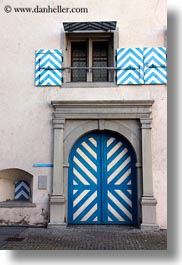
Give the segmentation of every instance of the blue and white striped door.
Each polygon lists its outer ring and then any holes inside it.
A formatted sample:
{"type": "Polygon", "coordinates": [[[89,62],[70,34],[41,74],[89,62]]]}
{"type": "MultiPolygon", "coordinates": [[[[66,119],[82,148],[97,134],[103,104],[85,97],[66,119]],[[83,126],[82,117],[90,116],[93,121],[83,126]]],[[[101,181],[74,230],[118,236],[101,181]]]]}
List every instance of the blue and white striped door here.
{"type": "Polygon", "coordinates": [[[102,217],[103,223],[108,224],[133,224],[137,222],[136,217],[136,188],[135,165],[135,159],[132,148],[126,139],[122,138],[117,135],[112,135],[109,133],[105,133],[101,135],[102,143],[102,152],[103,156],[102,169],[102,217]]]}
{"type": "Polygon", "coordinates": [[[70,154],[70,161],[68,188],[68,224],[132,224],[136,223],[136,191],[135,170],[134,166],[135,162],[135,158],[131,146],[124,138],[109,132],[92,132],[79,139],[74,146],[70,154]]]}

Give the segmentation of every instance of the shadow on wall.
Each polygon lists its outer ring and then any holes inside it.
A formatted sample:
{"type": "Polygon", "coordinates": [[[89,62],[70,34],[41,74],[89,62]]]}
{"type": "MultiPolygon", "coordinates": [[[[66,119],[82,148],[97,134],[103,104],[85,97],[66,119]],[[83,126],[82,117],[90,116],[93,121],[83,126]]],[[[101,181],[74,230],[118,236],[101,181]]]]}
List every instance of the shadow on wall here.
{"type": "Polygon", "coordinates": [[[31,193],[33,185],[33,175],[21,169],[11,168],[12,169],[8,169],[0,170],[0,202],[12,201],[16,199],[23,199],[31,201],[32,199],[32,195],[31,193]],[[20,195],[15,197],[15,186],[17,186],[17,184],[20,184],[19,194],[20,195]],[[29,190],[29,195],[28,192],[28,188],[29,190]]]}

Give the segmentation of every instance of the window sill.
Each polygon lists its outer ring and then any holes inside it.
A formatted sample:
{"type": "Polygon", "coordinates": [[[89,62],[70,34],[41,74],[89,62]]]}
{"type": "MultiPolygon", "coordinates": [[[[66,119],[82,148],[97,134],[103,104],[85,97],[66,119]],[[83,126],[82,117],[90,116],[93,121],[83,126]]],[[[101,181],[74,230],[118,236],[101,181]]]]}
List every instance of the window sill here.
{"type": "Polygon", "coordinates": [[[36,207],[36,204],[29,201],[17,200],[8,200],[10,201],[6,201],[0,202],[0,208],[16,208],[31,207],[36,207]]]}
{"type": "Polygon", "coordinates": [[[92,88],[97,87],[95,88],[104,87],[115,87],[117,86],[116,83],[112,82],[71,82],[67,83],[63,83],[62,87],[65,88],[92,88]]]}

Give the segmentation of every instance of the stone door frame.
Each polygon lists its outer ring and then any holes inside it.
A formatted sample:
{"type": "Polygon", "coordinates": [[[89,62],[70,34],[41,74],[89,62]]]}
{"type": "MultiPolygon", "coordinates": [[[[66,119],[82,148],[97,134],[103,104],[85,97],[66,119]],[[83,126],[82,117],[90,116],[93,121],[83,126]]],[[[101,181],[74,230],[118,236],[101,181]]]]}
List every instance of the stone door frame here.
{"type": "Polygon", "coordinates": [[[136,155],[137,195],[137,199],[138,225],[140,225],[141,229],[160,229],[156,222],[156,200],[153,194],[152,158],[151,141],[152,117],[152,106],[154,101],[150,100],[124,101],[60,101],[52,101],[51,104],[54,110],[52,122],[53,124],[53,135],[54,141],[53,150],[53,168],[52,191],[50,198],[50,221],[47,227],[66,225],[67,219],[67,194],[69,159],[69,155],[72,147],[77,140],[83,135],[91,131],[98,130],[108,130],[116,132],[126,137],[133,147],[136,155]]]}

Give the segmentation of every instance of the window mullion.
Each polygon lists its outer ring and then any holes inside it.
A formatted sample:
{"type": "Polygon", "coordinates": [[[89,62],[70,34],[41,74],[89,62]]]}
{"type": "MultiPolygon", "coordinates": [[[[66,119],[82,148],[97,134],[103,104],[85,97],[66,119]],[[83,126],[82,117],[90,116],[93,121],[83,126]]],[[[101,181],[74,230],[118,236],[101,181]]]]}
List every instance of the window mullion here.
{"type": "MultiPolygon", "coordinates": [[[[89,38],[88,45],[88,66],[91,67],[92,67],[93,55],[92,40],[93,39],[89,38]]],[[[87,82],[92,82],[92,71],[91,69],[87,71],[87,82]]]]}

